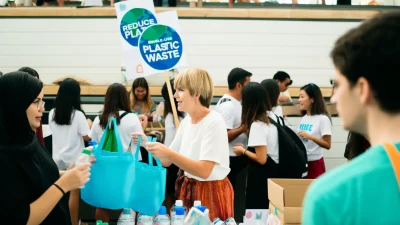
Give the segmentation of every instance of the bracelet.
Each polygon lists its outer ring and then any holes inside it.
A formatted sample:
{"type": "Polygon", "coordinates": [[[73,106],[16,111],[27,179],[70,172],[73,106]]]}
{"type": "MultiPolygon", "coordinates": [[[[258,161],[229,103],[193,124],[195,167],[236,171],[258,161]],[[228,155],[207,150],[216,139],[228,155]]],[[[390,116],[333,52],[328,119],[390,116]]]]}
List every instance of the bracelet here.
{"type": "Polygon", "coordinates": [[[248,156],[244,153],[248,150],[246,148],[243,152],[243,155],[248,156]]]}
{"type": "Polygon", "coordinates": [[[58,185],[54,183],[53,185],[59,189],[63,194],[64,196],[66,194],[64,190],[58,185]]]}

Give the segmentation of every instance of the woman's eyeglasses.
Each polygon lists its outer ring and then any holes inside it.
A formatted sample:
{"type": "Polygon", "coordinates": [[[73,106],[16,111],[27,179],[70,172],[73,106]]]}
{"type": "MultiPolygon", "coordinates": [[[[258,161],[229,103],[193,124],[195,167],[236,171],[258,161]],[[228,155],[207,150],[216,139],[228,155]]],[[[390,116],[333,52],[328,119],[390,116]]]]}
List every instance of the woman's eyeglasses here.
{"type": "Polygon", "coordinates": [[[36,105],[38,110],[40,110],[43,106],[43,109],[45,105],[45,101],[41,101],[39,100],[32,103],[36,105]]]}

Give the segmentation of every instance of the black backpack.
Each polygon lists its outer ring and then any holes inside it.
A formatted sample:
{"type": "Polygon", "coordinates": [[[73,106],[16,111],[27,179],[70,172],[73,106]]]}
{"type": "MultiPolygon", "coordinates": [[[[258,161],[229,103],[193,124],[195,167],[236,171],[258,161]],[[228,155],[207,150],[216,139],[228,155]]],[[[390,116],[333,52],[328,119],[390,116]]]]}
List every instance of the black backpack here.
{"type": "Polygon", "coordinates": [[[308,168],[308,161],[306,149],[302,141],[292,129],[286,126],[282,117],[276,116],[278,122],[276,122],[272,119],[270,119],[270,122],[277,127],[278,132],[279,150],[279,166],[280,174],[281,178],[304,178],[307,176],[308,168]]]}

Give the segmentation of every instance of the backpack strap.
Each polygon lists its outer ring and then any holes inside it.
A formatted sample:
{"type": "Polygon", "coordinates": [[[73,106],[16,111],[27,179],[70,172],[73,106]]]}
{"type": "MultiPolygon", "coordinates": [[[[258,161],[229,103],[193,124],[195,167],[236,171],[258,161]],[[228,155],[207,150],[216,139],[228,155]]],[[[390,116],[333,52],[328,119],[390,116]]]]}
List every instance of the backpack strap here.
{"type": "MultiPolygon", "coordinates": [[[[130,113],[132,112],[125,111],[121,116],[120,114],[120,120],[125,116],[130,113]]],[[[101,114],[98,115],[99,119],[101,119],[101,114]]]]}
{"type": "Polygon", "coordinates": [[[385,143],[384,146],[390,160],[395,173],[396,178],[400,189],[400,154],[396,147],[392,144],[388,143],[385,143]]]}
{"type": "Polygon", "coordinates": [[[120,119],[121,121],[123,117],[132,112],[125,111],[121,116],[120,114],[120,119]]]}

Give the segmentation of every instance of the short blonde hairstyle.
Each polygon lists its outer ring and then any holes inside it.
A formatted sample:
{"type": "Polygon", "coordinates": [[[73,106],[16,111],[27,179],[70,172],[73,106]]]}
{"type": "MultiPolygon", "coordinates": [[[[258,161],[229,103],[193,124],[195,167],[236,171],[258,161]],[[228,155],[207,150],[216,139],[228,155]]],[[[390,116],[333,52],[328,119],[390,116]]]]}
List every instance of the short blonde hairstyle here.
{"type": "Polygon", "coordinates": [[[188,89],[191,96],[199,95],[199,100],[202,106],[209,108],[213,95],[213,87],[214,87],[212,79],[206,70],[197,68],[192,68],[194,69],[189,69],[181,73],[175,78],[174,85],[176,90],[181,89],[188,89]]]}

